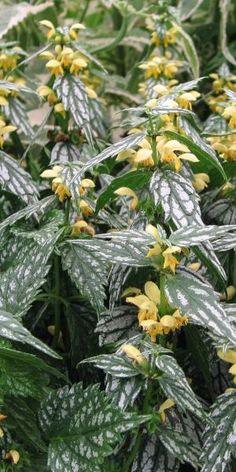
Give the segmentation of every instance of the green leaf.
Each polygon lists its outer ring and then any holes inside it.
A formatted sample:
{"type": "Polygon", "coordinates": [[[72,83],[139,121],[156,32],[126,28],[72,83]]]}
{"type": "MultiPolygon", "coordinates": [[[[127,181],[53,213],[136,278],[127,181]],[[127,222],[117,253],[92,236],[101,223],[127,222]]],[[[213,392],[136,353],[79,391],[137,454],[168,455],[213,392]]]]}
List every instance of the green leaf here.
{"type": "MultiPolygon", "coordinates": [[[[40,451],[44,452],[48,450],[42,438],[37,419],[37,417],[34,410],[27,400],[27,399],[13,397],[9,397],[4,399],[4,411],[7,416],[7,426],[10,430],[14,436],[19,441],[32,451],[35,457],[35,451],[40,451]]],[[[40,472],[44,471],[44,469],[40,469],[40,472]]]]}
{"type": "Polygon", "coordinates": [[[113,448],[121,439],[120,433],[136,427],[150,417],[139,416],[135,414],[122,412],[115,406],[110,404],[108,398],[96,385],[90,386],[84,391],[81,384],[74,384],[71,389],[67,386],[51,393],[48,397],[42,404],[39,416],[41,427],[50,440],[48,459],[48,465],[52,472],[76,472],[74,470],[90,472],[102,472],[102,464],[105,458],[112,452],[113,448]]]}
{"type": "Polygon", "coordinates": [[[155,204],[159,205],[163,208],[165,216],[165,221],[172,219],[176,226],[179,227],[183,226],[185,227],[194,223],[201,225],[202,223],[200,208],[198,203],[199,197],[192,185],[191,181],[185,178],[179,174],[169,170],[163,171],[156,170],[154,173],[150,183],[150,191],[154,199],[155,204]]]}
{"type": "Polygon", "coordinates": [[[179,308],[182,314],[187,314],[192,322],[195,324],[201,325],[216,334],[225,336],[230,342],[236,343],[236,331],[233,327],[229,325],[227,316],[217,300],[217,296],[212,288],[206,280],[200,278],[195,274],[183,269],[174,276],[167,277],[165,281],[165,291],[167,299],[172,306],[179,308]]]}
{"type": "Polygon", "coordinates": [[[137,334],[137,315],[134,313],[132,313],[132,308],[125,306],[119,306],[113,310],[112,314],[109,312],[111,311],[102,313],[96,328],[96,332],[99,333],[99,345],[102,346],[105,344],[116,343],[131,337],[137,334]]]}
{"type": "Polygon", "coordinates": [[[199,76],[199,71],[200,67],[199,63],[198,54],[197,52],[193,41],[188,33],[178,25],[177,28],[177,37],[178,41],[182,48],[184,52],[184,54],[190,66],[194,78],[198,78],[199,76]]]}
{"type": "Polygon", "coordinates": [[[111,200],[118,197],[114,193],[118,188],[123,187],[128,187],[134,190],[138,190],[142,188],[148,182],[151,175],[147,170],[139,169],[140,170],[133,171],[116,178],[109,184],[105,191],[100,194],[97,201],[96,208],[96,213],[107,204],[111,200]]]}
{"type": "Polygon", "coordinates": [[[92,145],[93,139],[91,130],[90,125],[90,118],[89,114],[88,97],[83,82],[76,76],[67,73],[62,76],[58,76],[55,81],[53,87],[58,97],[62,102],[64,106],[65,110],[70,112],[76,124],[84,130],[88,142],[92,145]]]}
{"type": "Polygon", "coordinates": [[[219,2],[219,6],[221,15],[220,28],[220,44],[222,53],[227,60],[229,62],[235,66],[236,65],[236,61],[234,57],[229,50],[227,43],[227,22],[231,6],[231,1],[229,0],[220,0],[219,2]]]}
{"type": "Polygon", "coordinates": [[[56,143],[51,152],[51,155],[50,164],[60,163],[75,162],[79,161],[80,157],[80,153],[79,148],[75,145],[69,142],[65,142],[61,141],[61,142],[56,143]]]}
{"type": "Polygon", "coordinates": [[[228,463],[230,462],[232,453],[235,454],[236,446],[235,426],[236,422],[236,394],[234,390],[233,392],[224,394],[218,397],[216,401],[212,406],[210,412],[212,421],[206,428],[203,435],[203,439],[204,441],[201,458],[203,465],[201,472],[223,472],[226,468],[228,463]]]}
{"type": "Polygon", "coordinates": [[[156,357],[156,365],[159,370],[162,371],[162,375],[158,378],[159,384],[161,388],[167,397],[173,399],[178,407],[179,408],[184,411],[186,410],[192,413],[202,419],[206,418],[203,408],[189,384],[185,376],[185,374],[177,362],[176,359],[168,355],[162,355],[156,357]]]}
{"type": "Polygon", "coordinates": [[[236,230],[236,226],[229,225],[227,226],[212,226],[214,225],[202,226],[192,225],[185,228],[180,228],[170,235],[169,239],[170,245],[189,246],[195,245],[206,241],[213,240],[219,237],[224,236],[227,232],[236,230]]]}
{"type": "Polygon", "coordinates": [[[74,244],[70,242],[64,248],[62,252],[62,263],[63,269],[67,271],[72,281],[81,293],[81,295],[88,299],[91,304],[98,312],[102,312],[104,309],[104,301],[106,297],[104,286],[107,282],[108,268],[108,263],[102,259],[100,255],[96,250],[92,251],[90,247],[86,243],[89,241],[82,241],[76,240],[74,244]]]}
{"type": "Polygon", "coordinates": [[[7,339],[29,345],[35,349],[40,351],[48,355],[57,358],[61,357],[41,341],[33,336],[31,334],[18,320],[16,320],[12,314],[2,310],[0,310],[0,336],[7,339]]]}
{"type": "MultiPolygon", "coordinates": [[[[207,163],[218,170],[221,174],[225,181],[227,178],[225,172],[214,152],[212,148],[209,146],[202,140],[197,132],[193,133],[193,131],[191,135],[192,140],[175,132],[171,131],[166,131],[165,134],[166,136],[176,140],[183,144],[185,144],[193,154],[197,155],[196,156],[202,164],[207,163]]],[[[191,130],[195,130],[192,126],[191,130]]]]}
{"type": "Polygon", "coordinates": [[[0,359],[4,360],[8,362],[14,361],[20,365],[25,369],[30,368],[32,369],[32,374],[37,371],[41,372],[46,373],[55,377],[64,379],[65,381],[65,376],[59,371],[53,367],[47,364],[45,361],[33,354],[20,351],[7,347],[0,346],[0,359]]]}
{"type": "Polygon", "coordinates": [[[8,155],[4,152],[0,150],[0,184],[3,188],[3,190],[10,192],[16,195],[23,200],[27,204],[35,202],[37,199],[38,191],[30,175],[26,171],[22,169],[17,161],[8,155]]]}
{"type": "Polygon", "coordinates": [[[6,349],[4,356],[4,348],[0,346],[0,368],[1,372],[0,381],[0,396],[2,399],[5,395],[8,397],[12,395],[16,397],[32,397],[40,400],[46,392],[49,381],[48,375],[43,371],[37,368],[37,375],[35,375],[35,366],[33,366],[29,363],[25,363],[15,357],[9,355],[11,349],[6,349]],[[6,355],[8,350],[8,356],[6,355]]]}

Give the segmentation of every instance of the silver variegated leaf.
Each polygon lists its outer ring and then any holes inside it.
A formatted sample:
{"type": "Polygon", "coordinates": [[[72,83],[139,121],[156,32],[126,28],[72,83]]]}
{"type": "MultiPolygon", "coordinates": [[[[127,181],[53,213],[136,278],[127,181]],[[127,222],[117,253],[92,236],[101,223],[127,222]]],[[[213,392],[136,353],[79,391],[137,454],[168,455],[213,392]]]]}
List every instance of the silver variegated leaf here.
{"type": "MultiPolygon", "coordinates": [[[[227,226],[203,226],[191,225],[186,228],[181,228],[176,231],[170,235],[169,240],[172,245],[184,246],[188,246],[197,245],[197,244],[224,236],[227,232],[236,230],[236,226],[229,225],[227,226]]],[[[235,235],[235,242],[236,240],[236,233],[235,235]]]]}
{"type": "Polygon", "coordinates": [[[236,233],[228,233],[220,238],[213,241],[213,246],[215,251],[223,252],[231,250],[236,248],[236,233]]]}
{"type": "Polygon", "coordinates": [[[149,434],[145,431],[142,436],[141,446],[135,459],[132,467],[131,472],[178,472],[180,464],[178,460],[174,456],[174,455],[169,453],[160,441],[158,434],[149,434]]]}
{"type": "Polygon", "coordinates": [[[118,263],[122,265],[128,265],[136,267],[150,265],[149,259],[145,257],[148,251],[150,244],[154,242],[153,237],[144,232],[131,230],[129,231],[121,231],[98,235],[97,238],[82,241],[78,240],[72,240],[71,244],[77,247],[82,245],[94,258],[97,254],[101,259],[110,263],[118,263]],[[109,237],[110,241],[106,241],[109,237]]]}
{"type": "Polygon", "coordinates": [[[50,164],[61,163],[74,162],[78,162],[80,159],[80,152],[77,146],[69,142],[65,142],[61,141],[61,142],[56,143],[51,152],[51,155],[50,164]]]}
{"type": "Polygon", "coordinates": [[[126,355],[116,354],[103,354],[105,355],[100,355],[86,359],[83,363],[93,363],[97,368],[101,369],[106,373],[118,378],[128,378],[139,375],[139,371],[136,369],[134,364],[130,361],[126,355]]]}
{"type": "Polygon", "coordinates": [[[11,248],[4,251],[1,256],[4,260],[4,252],[8,253],[6,257],[10,258],[11,263],[7,269],[1,272],[0,279],[0,308],[13,314],[17,318],[24,316],[32,304],[41,287],[50,268],[48,261],[54,247],[56,241],[60,234],[57,227],[53,227],[50,231],[48,229],[45,239],[41,237],[39,244],[33,239],[16,237],[11,248]]]}
{"type": "Polygon", "coordinates": [[[2,151],[0,151],[0,184],[3,189],[16,195],[20,198],[26,203],[29,204],[37,201],[38,190],[31,177],[26,171],[22,169],[17,161],[2,151]]]}
{"type": "Polygon", "coordinates": [[[210,412],[212,422],[208,424],[204,432],[203,437],[204,442],[202,452],[201,458],[203,465],[201,472],[224,472],[231,459],[232,452],[235,455],[236,447],[236,393],[234,390],[233,392],[224,394],[218,397],[216,401],[212,406],[210,412]]]}
{"type": "Polygon", "coordinates": [[[216,334],[216,335],[223,336],[236,345],[236,329],[229,325],[227,316],[222,307],[217,300],[217,296],[209,283],[205,280],[200,278],[194,273],[182,269],[173,276],[167,277],[165,281],[165,292],[168,300],[171,305],[180,309],[181,313],[189,316],[191,322],[202,326],[216,334]]]}
{"type": "Polygon", "coordinates": [[[101,138],[105,138],[107,133],[107,129],[106,124],[104,118],[104,110],[103,110],[100,102],[96,99],[89,99],[89,104],[91,123],[94,131],[96,131],[97,135],[101,138]]]}
{"type": "Polygon", "coordinates": [[[25,344],[46,354],[53,357],[58,358],[58,354],[56,353],[41,341],[33,336],[31,334],[18,320],[16,320],[12,314],[0,309],[0,336],[7,339],[25,344]]]}
{"type": "Polygon", "coordinates": [[[104,302],[106,295],[104,287],[107,283],[108,269],[108,262],[103,259],[97,251],[92,251],[86,240],[77,240],[76,244],[70,243],[65,246],[62,252],[62,263],[63,269],[67,271],[71,279],[81,294],[83,296],[88,299],[92,306],[99,312],[104,311],[104,302]]]}
{"type": "Polygon", "coordinates": [[[84,391],[81,384],[75,384],[70,388],[66,386],[49,394],[49,396],[42,402],[39,414],[39,418],[41,426],[45,434],[49,438],[50,442],[48,457],[48,466],[52,472],[102,472],[102,465],[104,460],[112,451],[115,444],[121,440],[120,433],[136,427],[150,417],[140,416],[135,414],[123,412],[109,402],[109,398],[96,385],[90,386],[84,391]]]}
{"type": "Polygon", "coordinates": [[[99,164],[105,160],[110,157],[113,157],[117,155],[122,151],[133,147],[134,146],[135,146],[144,138],[146,134],[144,133],[137,133],[139,134],[134,134],[126,137],[120,141],[116,143],[111,145],[103,151],[96,156],[90,160],[88,162],[83,168],[83,172],[84,172],[93,167],[99,164]]]}
{"type": "Polygon", "coordinates": [[[143,383],[143,379],[137,376],[129,378],[122,378],[114,377],[110,375],[107,375],[106,382],[106,393],[111,397],[113,402],[117,404],[121,410],[125,410],[129,407],[133,405],[141,390],[143,383]]]}
{"type": "Polygon", "coordinates": [[[23,132],[26,137],[32,138],[34,134],[33,130],[29,122],[26,110],[24,104],[16,97],[9,97],[8,100],[8,111],[10,120],[17,128],[19,130],[23,132]]]}
{"type": "Polygon", "coordinates": [[[110,314],[110,311],[102,313],[99,320],[96,328],[96,332],[99,333],[99,345],[102,346],[105,344],[120,342],[137,334],[137,315],[133,312],[132,308],[125,306],[120,306],[113,310],[112,314],[110,314]]]}
{"type": "Polygon", "coordinates": [[[2,236],[4,230],[8,227],[9,227],[19,220],[23,218],[28,218],[31,216],[37,216],[37,213],[42,212],[42,213],[52,205],[56,202],[56,200],[55,196],[50,196],[43,199],[42,200],[27,206],[21,210],[17,212],[12,214],[8,217],[1,223],[0,224],[0,236],[2,236]]]}
{"type": "Polygon", "coordinates": [[[197,470],[199,466],[199,462],[200,450],[192,441],[188,436],[179,431],[164,425],[161,426],[163,427],[159,427],[158,432],[159,439],[163,445],[168,451],[171,454],[181,462],[185,462],[190,463],[197,470]]]}
{"type": "Polygon", "coordinates": [[[115,264],[112,268],[112,269],[109,276],[109,296],[110,294],[109,303],[109,310],[111,314],[112,314],[116,304],[118,301],[122,292],[122,289],[126,281],[130,274],[132,269],[125,266],[121,266],[120,264],[115,264]]]}
{"type": "Polygon", "coordinates": [[[201,226],[202,222],[199,204],[199,197],[192,185],[191,181],[183,177],[179,174],[169,170],[165,171],[158,171],[160,170],[154,172],[153,176],[150,183],[150,191],[154,199],[155,204],[161,206],[164,211],[166,221],[172,219],[177,227],[187,226],[195,223],[201,226]]]}
{"type": "Polygon", "coordinates": [[[222,285],[225,286],[225,282],[227,278],[226,274],[218,258],[214,252],[213,246],[211,242],[209,241],[204,242],[204,243],[197,245],[193,247],[193,251],[201,261],[205,267],[206,266],[209,270],[209,272],[213,272],[221,281],[222,285]]]}
{"type": "Polygon", "coordinates": [[[90,125],[89,107],[88,102],[88,97],[83,82],[76,76],[69,74],[65,74],[62,76],[58,76],[55,81],[53,87],[58,97],[62,102],[64,106],[65,110],[70,112],[76,124],[81,127],[84,131],[88,142],[92,143],[93,141],[90,125]]]}
{"type": "Polygon", "coordinates": [[[179,408],[184,411],[188,411],[192,413],[202,419],[206,417],[202,406],[189,384],[182,369],[178,364],[175,358],[168,355],[162,355],[156,357],[156,365],[158,369],[162,371],[162,375],[161,375],[158,380],[161,388],[167,397],[173,399],[178,407],[179,408]]]}

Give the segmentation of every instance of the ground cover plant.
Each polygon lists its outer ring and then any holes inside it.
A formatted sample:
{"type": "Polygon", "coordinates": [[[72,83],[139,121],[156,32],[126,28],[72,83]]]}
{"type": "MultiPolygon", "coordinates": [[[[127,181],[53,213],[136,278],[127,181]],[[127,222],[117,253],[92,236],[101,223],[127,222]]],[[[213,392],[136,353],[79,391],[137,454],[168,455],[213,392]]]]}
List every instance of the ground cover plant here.
{"type": "Polygon", "coordinates": [[[236,290],[235,250],[236,244],[236,3],[228,0],[90,1],[58,1],[24,3],[7,1],[0,8],[0,385],[0,470],[31,472],[184,472],[234,472],[236,468],[236,290]]]}

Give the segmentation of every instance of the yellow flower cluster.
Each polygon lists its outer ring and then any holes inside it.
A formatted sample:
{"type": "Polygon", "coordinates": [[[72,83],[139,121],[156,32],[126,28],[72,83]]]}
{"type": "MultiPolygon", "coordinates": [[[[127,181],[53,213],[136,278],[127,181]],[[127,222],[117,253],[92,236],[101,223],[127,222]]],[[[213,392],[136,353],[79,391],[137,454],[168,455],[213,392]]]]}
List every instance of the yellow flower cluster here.
{"type": "Polygon", "coordinates": [[[213,92],[209,98],[208,99],[208,104],[213,112],[222,113],[224,110],[224,103],[228,101],[227,96],[224,91],[224,89],[229,89],[233,91],[236,91],[236,75],[230,74],[230,72],[228,76],[221,76],[221,75],[217,73],[213,73],[209,75],[213,80],[212,86],[213,92]]]}
{"type": "MultiPolygon", "coordinates": [[[[156,152],[159,160],[162,164],[166,164],[172,168],[178,173],[181,169],[182,165],[182,161],[188,161],[193,163],[198,162],[198,158],[193,154],[191,153],[189,149],[186,145],[182,144],[176,140],[170,140],[166,137],[162,136],[156,136],[156,152]]],[[[131,165],[131,167],[135,169],[140,166],[145,167],[152,167],[155,163],[153,157],[153,150],[152,143],[150,138],[144,138],[138,145],[140,149],[136,151],[132,149],[128,149],[119,153],[117,157],[117,161],[121,161],[125,159],[128,159],[131,165]]]]}
{"type": "Polygon", "coordinates": [[[78,74],[82,70],[87,67],[88,63],[86,59],[79,51],[75,51],[70,47],[64,45],[62,46],[58,44],[55,47],[55,54],[49,51],[45,51],[40,54],[40,57],[47,60],[46,67],[51,73],[51,74],[56,76],[61,75],[68,71],[72,74],[78,74]]]}
{"type": "Polygon", "coordinates": [[[235,134],[228,135],[220,137],[218,136],[209,137],[208,140],[213,148],[218,152],[220,157],[225,160],[236,160],[236,131],[235,134]]]}
{"type": "Polygon", "coordinates": [[[210,181],[209,175],[205,173],[197,173],[193,175],[195,176],[194,177],[193,184],[194,188],[199,192],[203,191],[206,187],[207,188],[210,181]]]}
{"type": "Polygon", "coordinates": [[[9,134],[10,133],[16,130],[16,127],[12,125],[7,125],[3,118],[0,117],[0,148],[2,148],[4,144],[5,139],[6,139],[9,134]]]}
{"type": "Polygon", "coordinates": [[[149,335],[152,341],[156,343],[157,336],[160,335],[167,334],[176,330],[187,324],[188,318],[185,314],[183,317],[177,309],[172,315],[168,315],[160,316],[158,310],[160,302],[160,291],[158,287],[154,282],[149,281],[145,283],[144,290],[144,294],[141,293],[133,297],[127,297],[126,301],[138,307],[139,308],[138,315],[139,326],[143,328],[149,335]]]}
{"type": "MultiPolygon", "coordinates": [[[[42,178],[47,178],[52,179],[52,189],[55,194],[59,199],[62,203],[66,199],[72,197],[69,189],[64,183],[63,179],[61,175],[62,167],[58,165],[54,165],[52,169],[48,169],[42,172],[41,175],[42,178]]],[[[94,188],[95,186],[94,182],[90,179],[82,179],[79,189],[80,196],[84,196],[89,188],[94,188]]],[[[80,199],[79,205],[81,212],[84,216],[90,216],[93,212],[92,208],[89,205],[84,199],[80,199]]]]}
{"type": "Polygon", "coordinates": [[[172,59],[172,55],[170,53],[166,53],[165,56],[159,57],[161,56],[153,56],[147,61],[139,65],[140,69],[144,70],[145,75],[145,79],[151,79],[149,78],[157,79],[161,76],[167,79],[172,79],[178,71],[181,66],[182,66],[182,62],[178,60],[172,59]]]}
{"type": "Polygon", "coordinates": [[[84,25],[80,23],[73,24],[70,28],[55,28],[55,27],[52,22],[51,22],[47,20],[43,20],[39,23],[48,30],[47,35],[48,40],[58,43],[62,44],[77,40],[79,39],[79,35],[78,32],[85,29],[84,25]]]}
{"type": "Polygon", "coordinates": [[[146,20],[146,24],[147,28],[151,31],[151,43],[157,46],[164,46],[165,48],[172,44],[176,43],[176,36],[177,28],[174,26],[167,24],[169,25],[164,25],[163,22],[158,15],[152,15],[146,20]],[[163,28],[161,34],[156,28],[156,24],[161,24],[163,28]]]}
{"type": "Polygon", "coordinates": [[[225,108],[223,113],[222,116],[228,120],[228,124],[229,128],[234,129],[236,129],[236,102],[231,102],[233,103],[225,108]]]}
{"type": "Polygon", "coordinates": [[[158,265],[164,269],[168,269],[173,273],[175,273],[177,265],[179,264],[179,260],[177,258],[174,254],[179,254],[183,250],[178,246],[170,246],[166,248],[163,244],[159,234],[157,228],[150,224],[148,224],[146,228],[146,232],[151,235],[152,235],[156,242],[151,249],[150,248],[147,254],[147,257],[158,257],[158,265]]]}
{"type": "Polygon", "coordinates": [[[20,52],[21,50],[17,47],[15,47],[10,50],[2,50],[0,53],[0,77],[2,80],[4,73],[5,73],[15,68],[20,57],[20,52]]]}

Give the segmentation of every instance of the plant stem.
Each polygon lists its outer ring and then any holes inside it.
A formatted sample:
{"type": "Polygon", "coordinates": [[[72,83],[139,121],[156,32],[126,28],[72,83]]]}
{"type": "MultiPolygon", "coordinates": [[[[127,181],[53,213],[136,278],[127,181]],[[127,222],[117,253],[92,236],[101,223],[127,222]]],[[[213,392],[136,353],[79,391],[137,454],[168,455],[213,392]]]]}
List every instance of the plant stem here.
{"type": "Polygon", "coordinates": [[[59,294],[60,292],[60,273],[59,256],[55,254],[54,259],[54,292],[55,296],[54,309],[54,325],[55,329],[53,339],[52,348],[55,349],[57,347],[60,334],[61,317],[60,302],[59,294]]]}
{"type": "Polygon", "coordinates": [[[90,0],[86,0],[86,2],[84,8],[80,17],[80,22],[82,23],[85,17],[89,6],[90,0]]]}
{"type": "Polygon", "coordinates": [[[166,298],[164,289],[165,281],[165,277],[164,275],[160,275],[160,299],[159,312],[161,316],[164,315],[168,314],[169,310],[169,304],[166,298]]]}
{"type": "Polygon", "coordinates": [[[159,160],[158,158],[156,146],[156,138],[153,125],[152,119],[149,115],[149,122],[151,133],[151,140],[152,154],[153,160],[155,165],[157,165],[159,160]]]}

